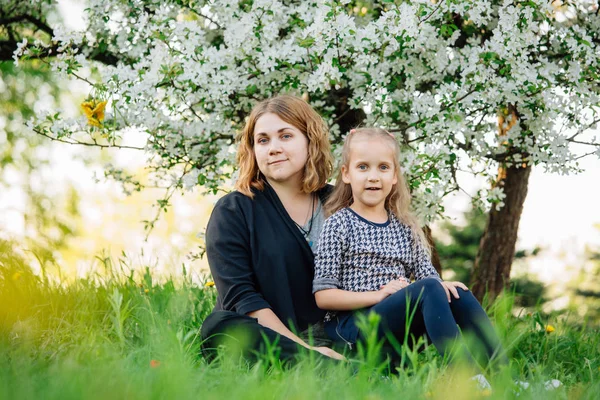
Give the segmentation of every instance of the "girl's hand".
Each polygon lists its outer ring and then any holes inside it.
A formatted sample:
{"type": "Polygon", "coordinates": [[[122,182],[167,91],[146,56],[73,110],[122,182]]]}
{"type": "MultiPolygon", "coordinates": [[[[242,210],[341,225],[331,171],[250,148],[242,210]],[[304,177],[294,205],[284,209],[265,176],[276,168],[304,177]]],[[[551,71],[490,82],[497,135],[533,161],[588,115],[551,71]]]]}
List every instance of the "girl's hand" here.
{"type": "Polygon", "coordinates": [[[402,289],[408,286],[411,283],[407,279],[403,278],[399,278],[401,279],[393,280],[382,286],[379,292],[381,296],[380,301],[402,289]]]}
{"type": "Polygon", "coordinates": [[[322,347],[310,347],[310,349],[318,352],[330,358],[342,361],[346,361],[346,358],[341,354],[328,347],[324,346],[320,346],[322,347]]]}
{"type": "Polygon", "coordinates": [[[460,297],[456,288],[459,287],[466,291],[468,291],[469,290],[467,286],[460,282],[456,281],[444,281],[440,282],[446,293],[448,300],[448,302],[451,302],[451,293],[454,298],[458,299],[460,297]]]}

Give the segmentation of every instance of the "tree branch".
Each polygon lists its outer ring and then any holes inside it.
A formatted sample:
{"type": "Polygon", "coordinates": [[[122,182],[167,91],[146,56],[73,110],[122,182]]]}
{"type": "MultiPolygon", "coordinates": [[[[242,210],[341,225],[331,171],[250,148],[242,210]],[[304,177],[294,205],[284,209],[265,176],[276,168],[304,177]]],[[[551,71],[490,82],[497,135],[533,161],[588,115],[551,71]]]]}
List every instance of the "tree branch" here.
{"type": "Polygon", "coordinates": [[[337,123],[341,120],[350,112],[353,110],[349,105],[348,108],[340,115],[329,125],[329,129],[330,129],[337,123]]]}
{"type": "Polygon", "coordinates": [[[207,20],[213,24],[219,29],[222,29],[221,25],[211,18],[206,15],[202,14],[201,12],[197,11],[188,4],[182,4],[182,6],[186,8],[198,16],[203,18],[207,20]]]}
{"type": "Polygon", "coordinates": [[[7,18],[0,18],[0,26],[5,26],[10,24],[24,21],[28,21],[34,25],[40,30],[46,33],[52,37],[54,34],[52,29],[45,23],[41,20],[37,18],[30,15],[21,15],[7,18]]]}
{"type": "Polygon", "coordinates": [[[145,148],[123,145],[118,145],[114,144],[110,145],[88,142],[83,142],[75,139],[71,139],[71,141],[60,138],[50,136],[44,132],[40,131],[36,129],[32,129],[35,133],[45,137],[53,141],[74,145],[80,145],[92,147],[105,148],[131,149],[134,150],[146,151],[145,148]]]}
{"type": "Polygon", "coordinates": [[[574,139],[581,134],[594,125],[598,123],[600,123],[600,118],[594,120],[590,123],[584,128],[579,130],[574,134],[567,139],[567,141],[574,142],[576,142],[572,140],[574,139]]]}
{"type": "MultiPolygon", "coordinates": [[[[476,88],[472,88],[462,96],[457,99],[453,102],[449,104],[445,104],[441,106],[439,112],[441,112],[461,102],[470,95],[476,91],[476,88]]],[[[420,118],[420,119],[413,123],[407,125],[406,127],[393,129],[388,129],[389,132],[404,132],[409,128],[417,125],[425,121],[425,118],[420,118]]]]}
{"type": "Polygon", "coordinates": [[[425,22],[430,18],[439,10],[441,6],[444,2],[443,1],[439,1],[437,7],[429,14],[423,19],[419,21],[418,25],[420,25],[425,22]]]}
{"type": "Polygon", "coordinates": [[[574,158],[574,160],[578,160],[585,157],[596,154],[598,152],[596,151],[592,151],[594,152],[589,152],[574,158]]]}
{"type": "MultiPolygon", "coordinates": [[[[91,60],[100,62],[106,65],[116,65],[119,61],[123,60],[128,62],[130,60],[125,60],[108,51],[99,52],[93,49],[88,57],[91,60]]],[[[0,62],[5,61],[10,61],[13,59],[13,55],[19,41],[11,40],[0,41],[0,62]]],[[[58,44],[41,49],[36,55],[29,55],[28,58],[33,59],[42,59],[56,56],[58,53],[58,44]]],[[[87,46],[77,47],[71,46],[70,49],[79,53],[83,52],[88,48],[87,46]]]]}
{"type": "Polygon", "coordinates": [[[144,240],[147,241],[156,223],[159,219],[162,212],[163,208],[165,208],[165,212],[171,198],[178,188],[180,183],[183,178],[189,171],[184,166],[184,170],[182,175],[176,181],[166,188],[165,196],[160,200],[158,200],[158,208],[157,212],[155,216],[152,220],[148,221],[144,221],[147,232],[144,240]]]}
{"type": "Polygon", "coordinates": [[[600,143],[587,142],[575,140],[568,140],[569,142],[579,144],[591,146],[600,147],[600,143]]]}

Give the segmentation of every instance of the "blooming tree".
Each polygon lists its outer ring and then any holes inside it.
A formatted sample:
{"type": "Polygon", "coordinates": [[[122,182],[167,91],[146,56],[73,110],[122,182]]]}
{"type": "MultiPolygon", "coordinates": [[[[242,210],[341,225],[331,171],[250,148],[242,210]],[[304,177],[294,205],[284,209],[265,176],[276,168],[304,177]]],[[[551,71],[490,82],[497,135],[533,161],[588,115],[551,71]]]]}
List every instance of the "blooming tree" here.
{"type": "MultiPolygon", "coordinates": [[[[493,297],[506,285],[514,252],[517,230],[531,166],[538,165],[552,172],[570,173],[579,171],[578,158],[589,155],[600,156],[600,142],[592,135],[599,121],[599,95],[600,21],[597,1],[480,1],[458,0],[371,1],[183,0],[90,0],[86,13],[87,28],[80,32],[46,24],[43,19],[54,2],[38,0],[27,6],[13,0],[0,24],[8,26],[9,38],[0,44],[0,59],[7,59],[3,49],[13,46],[10,55],[17,62],[25,58],[44,58],[58,72],[90,83],[90,95],[80,119],[67,120],[56,109],[31,121],[31,130],[55,140],[104,146],[120,146],[122,137],[133,128],[146,132],[149,164],[160,182],[166,182],[170,191],[199,185],[214,192],[235,179],[234,140],[251,108],[260,100],[282,92],[303,95],[329,123],[333,143],[338,145],[348,129],[359,123],[384,127],[396,134],[404,149],[403,164],[415,195],[415,209],[426,223],[443,214],[442,197],[461,188],[459,170],[488,177],[491,185],[474,196],[474,202],[490,208],[489,220],[475,267],[475,292],[480,298],[488,285],[493,297]]],[[[113,169],[109,172],[139,190],[139,183],[113,169]]],[[[168,205],[168,195],[159,206],[168,205]]]]}

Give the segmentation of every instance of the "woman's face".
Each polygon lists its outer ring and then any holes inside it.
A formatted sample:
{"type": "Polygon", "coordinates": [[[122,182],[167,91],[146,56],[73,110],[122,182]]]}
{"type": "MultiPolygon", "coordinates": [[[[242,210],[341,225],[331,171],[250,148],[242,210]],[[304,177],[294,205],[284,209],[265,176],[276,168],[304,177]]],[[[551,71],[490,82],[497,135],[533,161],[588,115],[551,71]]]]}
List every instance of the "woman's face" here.
{"type": "Polygon", "coordinates": [[[273,113],[266,113],[257,119],[254,130],[254,151],[258,166],[263,175],[271,182],[284,183],[291,183],[296,180],[300,186],[303,177],[303,173],[308,157],[308,139],[298,128],[284,121],[277,115],[273,113]]]}

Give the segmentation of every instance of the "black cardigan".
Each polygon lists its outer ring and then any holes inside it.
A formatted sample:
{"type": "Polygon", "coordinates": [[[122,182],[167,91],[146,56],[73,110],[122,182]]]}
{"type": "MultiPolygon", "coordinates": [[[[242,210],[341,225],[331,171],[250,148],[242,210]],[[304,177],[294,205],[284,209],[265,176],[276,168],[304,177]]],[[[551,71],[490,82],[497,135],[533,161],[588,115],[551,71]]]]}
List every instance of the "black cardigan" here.
{"type": "MultiPolygon", "coordinates": [[[[312,291],[312,283],[314,275],[314,256],[308,244],[283,206],[274,190],[267,184],[264,191],[253,190],[254,200],[238,192],[229,193],[218,201],[211,215],[206,232],[206,251],[210,268],[218,293],[215,310],[228,310],[243,314],[270,307],[286,326],[302,331],[310,325],[323,319],[325,312],[317,307],[312,291]]],[[[333,187],[327,185],[317,193],[323,203],[333,187]]]]}

